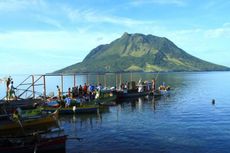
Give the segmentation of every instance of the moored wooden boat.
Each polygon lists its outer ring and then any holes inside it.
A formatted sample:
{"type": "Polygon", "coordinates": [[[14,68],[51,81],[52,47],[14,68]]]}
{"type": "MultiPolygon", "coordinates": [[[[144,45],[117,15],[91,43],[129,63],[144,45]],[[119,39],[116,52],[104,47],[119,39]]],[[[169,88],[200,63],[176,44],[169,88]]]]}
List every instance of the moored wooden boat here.
{"type": "Polygon", "coordinates": [[[116,95],[109,93],[101,93],[101,94],[98,98],[91,100],[88,97],[88,100],[82,99],[84,98],[80,99],[80,98],[76,100],[77,99],[69,99],[69,103],[67,106],[67,102],[65,100],[63,101],[55,101],[47,102],[43,108],[43,111],[48,112],[52,112],[54,111],[56,107],[62,106],[59,111],[61,115],[62,114],[71,114],[92,113],[96,113],[99,111],[103,111],[109,107],[109,106],[113,106],[116,105],[116,95]]]}
{"type": "Polygon", "coordinates": [[[165,96],[170,94],[170,89],[160,89],[156,90],[152,93],[154,97],[156,97],[165,96]]]}
{"type": "MultiPolygon", "coordinates": [[[[98,112],[98,108],[100,108],[96,105],[84,105],[80,106],[73,106],[60,108],[59,113],[62,114],[73,114],[77,113],[75,114],[88,113],[96,113],[98,112]]],[[[56,108],[48,107],[43,107],[45,108],[41,111],[49,112],[53,112],[57,109],[56,108]]]]}
{"type": "Polygon", "coordinates": [[[13,130],[16,129],[27,128],[41,125],[46,124],[56,123],[56,119],[57,121],[59,111],[56,108],[53,113],[49,114],[35,115],[36,116],[22,117],[23,118],[10,116],[5,115],[5,118],[0,121],[0,132],[5,131],[13,130]]]}
{"type": "Polygon", "coordinates": [[[116,96],[116,94],[112,94],[114,95],[110,95],[105,97],[100,97],[91,101],[90,103],[93,104],[99,105],[99,107],[102,106],[112,106],[116,105],[117,94],[116,96]]]}
{"type": "Polygon", "coordinates": [[[29,135],[12,137],[0,137],[0,152],[3,153],[30,153],[35,152],[39,153],[54,152],[61,153],[65,153],[65,144],[67,137],[68,136],[61,134],[48,136],[44,135],[37,134],[33,135],[29,135]]]}
{"type": "Polygon", "coordinates": [[[0,100],[0,114],[4,114],[5,112],[9,113],[13,113],[11,112],[16,111],[14,110],[18,108],[25,109],[31,109],[36,108],[36,106],[41,104],[45,102],[43,101],[45,100],[39,99],[27,98],[29,99],[25,99],[11,100],[8,101],[4,100],[0,100]],[[2,111],[4,108],[4,112],[2,111]]]}
{"type": "Polygon", "coordinates": [[[119,99],[132,98],[145,96],[151,94],[151,91],[146,91],[138,92],[138,90],[137,89],[134,89],[130,90],[118,91],[116,92],[117,96],[117,99],[119,99]]]}

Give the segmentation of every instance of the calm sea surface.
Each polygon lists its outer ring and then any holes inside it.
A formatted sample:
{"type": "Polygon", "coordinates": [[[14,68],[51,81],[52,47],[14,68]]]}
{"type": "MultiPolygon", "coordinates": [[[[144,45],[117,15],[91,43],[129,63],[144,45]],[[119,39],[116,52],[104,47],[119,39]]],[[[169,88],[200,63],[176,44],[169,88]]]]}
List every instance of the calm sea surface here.
{"type": "MultiPolygon", "coordinates": [[[[228,90],[230,89],[230,72],[205,72],[201,73],[169,73],[159,74],[158,79],[158,84],[165,82],[173,88],[169,96],[156,99],[150,96],[134,99],[128,99],[121,102],[116,106],[110,107],[108,111],[100,114],[68,116],[64,116],[59,119],[59,123],[65,129],[65,133],[72,137],[79,137],[84,139],[82,141],[70,140],[67,141],[67,153],[84,152],[139,152],[184,153],[199,153],[203,152],[216,153],[229,153],[230,139],[230,95],[228,90]],[[212,104],[212,98],[216,101],[215,105],[212,104]]],[[[104,76],[92,76],[88,77],[89,83],[93,83],[100,82],[108,86],[112,86],[116,85],[116,76],[112,75],[108,75],[105,82],[104,76]]],[[[122,75],[122,82],[131,79],[136,81],[141,78],[144,80],[150,80],[158,74],[144,73],[146,74],[134,74],[131,76],[128,74],[122,75]]],[[[56,93],[56,84],[60,85],[60,77],[54,77],[48,79],[47,93],[53,91],[56,93]]],[[[64,91],[74,83],[72,77],[64,77],[64,91]]],[[[77,76],[77,84],[82,84],[87,81],[87,76],[77,76]]],[[[24,76],[13,76],[15,81],[15,85],[26,77],[24,76]]],[[[0,97],[3,97],[5,92],[5,84],[1,84],[0,89],[1,93],[0,97]]],[[[41,91],[43,89],[38,87],[41,91]]]]}

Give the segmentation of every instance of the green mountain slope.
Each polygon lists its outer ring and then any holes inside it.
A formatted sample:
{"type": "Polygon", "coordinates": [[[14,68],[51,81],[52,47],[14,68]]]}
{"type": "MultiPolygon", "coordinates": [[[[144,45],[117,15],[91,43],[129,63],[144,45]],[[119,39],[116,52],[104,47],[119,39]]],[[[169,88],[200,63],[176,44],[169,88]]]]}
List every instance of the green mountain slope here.
{"type": "Polygon", "coordinates": [[[204,61],[189,54],[179,48],[172,42],[166,38],[162,37],[152,36],[154,35],[132,34],[124,33],[121,38],[115,40],[109,44],[103,45],[98,46],[89,53],[82,62],[75,64],[60,70],[56,71],[56,73],[64,73],[87,72],[115,72],[138,71],[148,72],[159,71],[221,71],[230,70],[230,68],[214,64],[204,61]]]}

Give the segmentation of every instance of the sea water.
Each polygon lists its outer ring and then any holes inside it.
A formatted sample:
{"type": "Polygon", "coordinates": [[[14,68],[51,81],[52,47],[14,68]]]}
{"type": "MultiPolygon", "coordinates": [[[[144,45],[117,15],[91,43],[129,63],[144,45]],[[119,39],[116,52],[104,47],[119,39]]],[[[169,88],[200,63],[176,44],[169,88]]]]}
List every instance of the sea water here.
{"type": "MultiPolygon", "coordinates": [[[[139,79],[146,80],[150,80],[156,76],[158,85],[164,82],[172,87],[171,95],[155,98],[148,96],[139,98],[127,99],[119,102],[117,106],[110,107],[108,111],[102,113],[86,115],[73,115],[60,117],[59,124],[65,129],[65,133],[72,137],[78,137],[83,139],[79,141],[71,139],[67,140],[66,147],[66,153],[85,152],[149,152],[180,153],[206,152],[213,153],[228,153],[230,144],[230,96],[229,92],[230,84],[230,72],[198,72],[194,73],[169,73],[153,74],[149,73],[139,74],[126,74],[122,75],[122,81],[129,81],[130,79],[138,81],[139,79]],[[215,99],[215,104],[211,103],[215,99]]],[[[56,86],[60,81],[60,77],[51,79],[48,89],[50,91],[56,91],[56,86]]],[[[119,76],[107,76],[107,84],[115,85],[116,80],[119,84],[119,76]]],[[[87,78],[89,82],[96,83],[99,79],[99,82],[104,83],[104,77],[100,76],[98,80],[96,76],[87,78]]],[[[64,79],[65,90],[73,84],[72,77],[64,79]]],[[[78,84],[82,84],[87,81],[86,76],[82,76],[77,79],[78,84]]]]}

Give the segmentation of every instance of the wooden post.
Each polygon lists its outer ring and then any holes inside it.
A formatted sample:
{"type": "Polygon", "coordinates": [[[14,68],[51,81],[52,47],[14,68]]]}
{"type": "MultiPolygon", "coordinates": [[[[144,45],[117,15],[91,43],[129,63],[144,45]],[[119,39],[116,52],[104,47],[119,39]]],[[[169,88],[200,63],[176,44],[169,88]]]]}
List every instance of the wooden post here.
{"type": "Polygon", "coordinates": [[[122,83],[122,77],[120,72],[120,84],[119,85],[123,84],[122,83]]]}
{"type": "Polygon", "coordinates": [[[74,73],[74,87],[76,87],[76,75],[74,73]]]}
{"type": "Polygon", "coordinates": [[[46,79],[44,74],[43,76],[43,87],[44,85],[43,91],[44,89],[43,94],[45,101],[46,99],[46,79]]]}
{"type": "Polygon", "coordinates": [[[106,87],[106,74],[104,74],[104,87],[106,87]]]}
{"type": "Polygon", "coordinates": [[[100,85],[99,84],[99,75],[97,73],[97,85],[96,86],[100,85]]]}
{"type": "Polygon", "coordinates": [[[32,88],[33,98],[35,98],[35,93],[34,80],[34,75],[32,75],[32,88]]]}
{"type": "Polygon", "coordinates": [[[118,89],[118,78],[117,73],[115,73],[116,81],[116,89],[118,89]]]}
{"type": "Polygon", "coordinates": [[[132,75],[132,71],[130,74],[130,82],[134,81],[133,80],[132,75]]]}
{"type": "Polygon", "coordinates": [[[63,75],[61,73],[61,92],[63,96],[63,87],[64,83],[63,79],[63,75]]]}
{"type": "Polygon", "coordinates": [[[89,83],[89,75],[87,73],[87,77],[86,81],[87,87],[89,83]]]}

